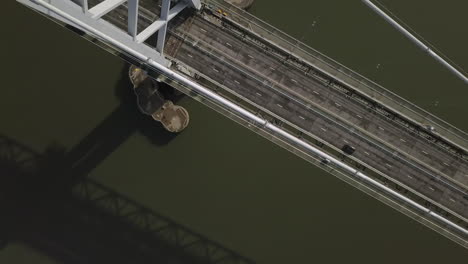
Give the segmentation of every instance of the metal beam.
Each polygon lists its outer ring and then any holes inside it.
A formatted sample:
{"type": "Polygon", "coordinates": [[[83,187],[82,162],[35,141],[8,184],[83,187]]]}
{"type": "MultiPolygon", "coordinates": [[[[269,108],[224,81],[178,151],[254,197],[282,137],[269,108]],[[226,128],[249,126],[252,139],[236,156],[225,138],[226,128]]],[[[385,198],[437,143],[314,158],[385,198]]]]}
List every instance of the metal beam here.
{"type": "Polygon", "coordinates": [[[83,10],[83,12],[86,12],[84,13],[88,12],[88,0],[79,0],[81,6],[83,10]]]}
{"type": "Polygon", "coordinates": [[[128,32],[134,39],[135,41],[137,34],[138,12],[139,2],[139,0],[128,0],[128,32]]]}
{"type": "Polygon", "coordinates": [[[184,2],[181,2],[168,11],[167,20],[164,20],[161,11],[161,18],[158,20],[154,22],[137,35],[136,40],[138,43],[142,43],[155,33],[164,27],[165,23],[166,24],[185,8],[188,5],[184,2]]]}
{"type": "Polygon", "coordinates": [[[191,6],[192,7],[198,10],[202,9],[201,8],[201,4],[200,0],[186,0],[186,2],[188,2],[191,6]]]}
{"type": "Polygon", "coordinates": [[[154,21],[151,25],[146,28],[140,33],[137,35],[136,39],[137,43],[141,43],[143,42],[160,29],[166,22],[161,20],[154,21]]]}
{"type": "Polygon", "coordinates": [[[161,11],[160,19],[165,20],[167,20],[169,13],[171,4],[171,0],[162,0],[161,11]]]}
{"type": "Polygon", "coordinates": [[[171,20],[179,13],[184,9],[187,7],[187,3],[183,2],[181,2],[179,3],[171,9],[170,9],[167,20],[169,22],[171,20]]]}
{"type": "Polygon", "coordinates": [[[164,21],[164,22],[163,26],[159,29],[158,34],[158,36],[156,50],[163,54],[164,45],[167,31],[167,26],[170,8],[171,2],[171,0],[163,0],[162,3],[160,20],[164,21]]]}
{"type": "Polygon", "coordinates": [[[125,2],[127,0],[106,0],[90,9],[89,10],[93,18],[98,19],[100,18],[117,7],[118,6],[125,2]]]}

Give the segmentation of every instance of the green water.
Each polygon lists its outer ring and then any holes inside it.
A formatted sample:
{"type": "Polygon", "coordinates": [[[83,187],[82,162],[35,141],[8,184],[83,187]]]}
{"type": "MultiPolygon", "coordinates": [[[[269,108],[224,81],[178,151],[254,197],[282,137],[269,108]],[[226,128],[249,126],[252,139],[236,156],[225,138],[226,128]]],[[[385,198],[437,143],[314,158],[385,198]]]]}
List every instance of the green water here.
{"type": "MultiPolygon", "coordinates": [[[[442,263],[462,263],[468,256],[467,250],[386,206],[189,98],[185,98],[178,102],[189,110],[191,117],[190,127],[177,137],[155,143],[140,130],[129,137],[91,173],[92,177],[113,188],[215,240],[261,263],[442,263]]],[[[124,62],[11,0],[5,3],[0,18],[2,33],[1,51],[3,84],[0,93],[0,132],[40,151],[53,142],[71,148],[75,145],[122,103],[115,94],[121,87],[124,62]]],[[[357,0],[292,0],[285,6],[283,0],[256,0],[251,12],[315,48],[439,116],[463,130],[468,132],[468,87],[428,57],[357,0]]],[[[386,5],[415,29],[465,69],[468,69],[467,1],[422,1],[384,0],[386,5]]],[[[13,243],[0,252],[0,263],[55,263],[24,245],[13,243]]],[[[116,126],[109,134],[120,132],[116,126]]]]}

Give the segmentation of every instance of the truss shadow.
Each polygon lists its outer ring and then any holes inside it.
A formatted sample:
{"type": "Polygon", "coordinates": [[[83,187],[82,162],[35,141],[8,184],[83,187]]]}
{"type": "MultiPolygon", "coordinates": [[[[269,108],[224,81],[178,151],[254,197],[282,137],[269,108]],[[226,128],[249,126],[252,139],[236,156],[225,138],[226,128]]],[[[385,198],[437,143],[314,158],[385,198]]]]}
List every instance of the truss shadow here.
{"type": "Polygon", "coordinates": [[[2,213],[0,220],[0,248],[5,247],[8,240],[25,243],[64,263],[174,263],[214,263],[235,264],[254,263],[248,259],[154,211],[139,204],[124,195],[120,194],[101,184],[85,177],[75,178],[76,174],[67,163],[67,154],[62,146],[52,145],[43,153],[39,153],[6,136],[0,135],[0,209],[2,213]]]}

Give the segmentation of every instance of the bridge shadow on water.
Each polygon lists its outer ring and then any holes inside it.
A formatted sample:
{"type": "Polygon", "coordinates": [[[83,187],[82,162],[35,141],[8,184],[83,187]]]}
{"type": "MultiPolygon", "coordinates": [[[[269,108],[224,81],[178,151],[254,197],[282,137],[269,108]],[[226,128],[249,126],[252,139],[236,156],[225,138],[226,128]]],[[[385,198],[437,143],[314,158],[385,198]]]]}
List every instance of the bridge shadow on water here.
{"type": "MultiPolygon", "coordinates": [[[[155,121],[149,116],[142,114],[138,109],[135,95],[133,91],[133,86],[129,80],[128,75],[129,65],[125,65],[120,74],[120,78],[115,87],[114,92],[120,103],[106,118],[102,121],[68,153],[68,158],[72,164],[73,168],[81,174],[87,174],[99,164],[130,137],[136,133],[143,135],[150,143],[156,147],[160,147],[169,144],[177,135],[164,129],[161,123],[155,121]],[[82,157],[86,157],[85,161],[82,157]]],[[[162,90],[166,97],[177,102],[181,97],[176,94],[172,88],[162,85],[162,90]]]]}
{"type": "Polygon", "coordinates": [[[43,154],[36,153],[9,138],[3,137],[1,146],[0,171],[0,209],[2,213],[0,220],[0,243],[3,247],[7,246],[7,241],[24,243],[42,252],[63,263],[211,263],[198,256],[194,258],[172,236],[177,233],[183,241],[184,237],[191,237],[191,242],[204,241],[197,237],[181,234],[188,231],[171,220],[142,206],[128,198],[92,180],[80,177],[67,165],[65,149],[55,146],[50,148],[43,154]],[[152,223],[143,221],[150,219],[152,223]]]}
{"type": "Polygon", "coordinates": [[[122,77],[116,86],[115,93],[121,100],[120,105],[71,150],[57,144],[51,144],[42,154],[8,136],[0,135],[0,250],[8,246],[10,242],[24,243],[63,263],[79,264],[108,263],[173,263],[252,263],[251,261],[195,232],[117,192],[87,177],[87,175],[134,133],[142,133],[155,147],[167,144],[176,136],[164,130],[161,125],[139,112],[127,76],[128,66],[122,70],[122,77]]]}
{"type": "Polygon", "coordinates": [[[19,242],[41,251],[45,254],[62,263],[82,264],[105,263],[172,263],[235,263],[240,264],[253,262],[195,232],[119,193],[87,177],[74,169],[65,148],[53,144],[43,153],[39,153],[8,137],[0,135],[0,249],[6,247],[9,242],[19,242]]]}

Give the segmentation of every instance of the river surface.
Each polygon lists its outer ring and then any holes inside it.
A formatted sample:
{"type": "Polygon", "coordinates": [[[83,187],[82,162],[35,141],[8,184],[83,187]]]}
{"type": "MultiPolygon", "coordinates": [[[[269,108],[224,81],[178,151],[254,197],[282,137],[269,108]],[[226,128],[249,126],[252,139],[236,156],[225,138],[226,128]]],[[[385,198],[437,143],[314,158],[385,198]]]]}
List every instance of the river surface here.
{"type": "MultiPolygon", "coordinates": [[[[138,127],[90,173],[91,177],[159,212],[261,263],[275,264],[298,263],[464,263],[468,257],[467,250],[246,129],[190,98],[184,98],[178,102],[190,111],[191,122],[187,130],[175,137],[147,125],[138,127]]],[[[0,25],[2,34],[1,51],[3,81],[0,92],[0,133],[7,135],[39,151],[53,143],[71,149],[117,109],[133,102],[131,95],[121,90],[130,89],[124,75],[126,67],[122,61],[76,35],[13,1],[3,3],[0,25]]],[[[304,42],[463,130],[468,131],[468,87],[417,48],[358,0],[256,0],[251,12],[304,42]]],[[[463,68],[468,69],[467,1],[381,0],[386,6],[463,68]]],[[[0,263],[57,263],[52,259],[24,245],[12,242],[0,252],[0,263]]],[[[119,134],[127,125],[123,117],[116,125],[105,128],[108,136],[119,134]]]]}

